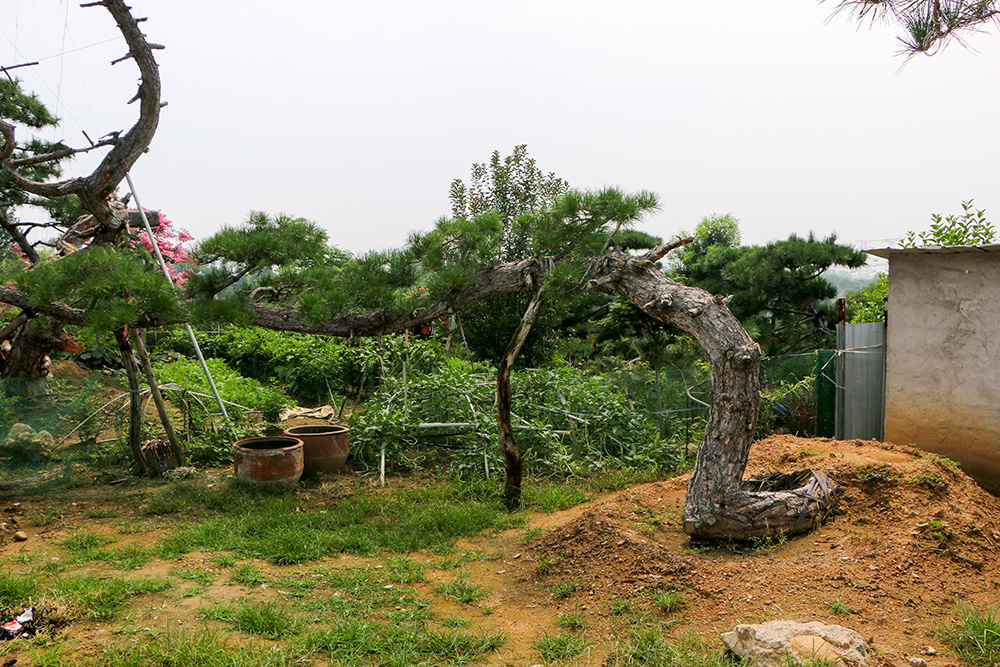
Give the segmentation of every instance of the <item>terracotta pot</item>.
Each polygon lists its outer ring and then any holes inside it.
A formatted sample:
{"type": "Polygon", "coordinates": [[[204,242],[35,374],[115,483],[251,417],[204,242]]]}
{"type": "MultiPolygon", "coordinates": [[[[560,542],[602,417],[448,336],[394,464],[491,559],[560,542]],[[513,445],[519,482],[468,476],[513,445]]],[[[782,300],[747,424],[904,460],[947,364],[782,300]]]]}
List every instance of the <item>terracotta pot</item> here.
{"type": "Polygon", "coordinates": [[[233,446],[234,456],[234,474],[237,480],[260,485],[289,486],[296,484],[303,474],[303,443],[300,439],[284,436],[269,436],[249,438],[237,441],[233,446]]]}
{"type": "Polygon", "coordinates": [[[304,474],[309,475],[319,473],[332,473],[342,470],[349,453],[349,429],[343,425],[312,425],[292,427],[284,431],[286,436],[301,439],[304,445],[304,474]]]}

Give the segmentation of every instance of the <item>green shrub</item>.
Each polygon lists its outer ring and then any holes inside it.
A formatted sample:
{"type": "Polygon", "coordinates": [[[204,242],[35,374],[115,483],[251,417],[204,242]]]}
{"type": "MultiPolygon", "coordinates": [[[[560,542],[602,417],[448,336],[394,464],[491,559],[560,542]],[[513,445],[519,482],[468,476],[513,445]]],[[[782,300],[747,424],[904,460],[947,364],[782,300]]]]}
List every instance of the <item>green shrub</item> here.
{"type": "MultiPolygon", "coordinates": [[[[285,395],[276,390],[262,386],[259,382],[242,376],[227,366],[224,361],[217,359],[208,359],[207,363],[220,394],[225,400],[261,413],[264,419],[269,422],[275,422],[279,419],[280,413],[292,403],[285,395]]],[[[205,395],[210,395],[211,391],[199,362],[193,359],[174,358],[155,363],[154,368],[158,380],[161,384],[172,383],[180,387],[182,391],[195,392],[205,395]]],[[[193,400],[186,401],[190,407],[196,410],[200,404],[208,405],[215,402],[210,398],[200,403],[193,400]]],[[[176,403],[182,400],[182,392],[167,392],[167,397],[176,403]]]]}
{"type": "MultiPolygon", "coordinates": [[[[303,400],[318,403],[329,402],[333,392],[355,395],[372,391],[379,388],[383,372],[396,372],[405,365],[408,371],[428,371],[440,361],[440,343],[434,340],[417,340],[404,335],[391,335],[356,343],[352,346],[320,336],[272,331],[260,328],[231,326],[210,332],[198,332],[199,343],[205,353],[223,359],[245,376],[264,381],[275,380],[284,384],[289,393],[303,400]]],[[[185,335],[161,334],[156,343],[158,347],[178,349],[193,356],[193,350],[185,335]]]]}

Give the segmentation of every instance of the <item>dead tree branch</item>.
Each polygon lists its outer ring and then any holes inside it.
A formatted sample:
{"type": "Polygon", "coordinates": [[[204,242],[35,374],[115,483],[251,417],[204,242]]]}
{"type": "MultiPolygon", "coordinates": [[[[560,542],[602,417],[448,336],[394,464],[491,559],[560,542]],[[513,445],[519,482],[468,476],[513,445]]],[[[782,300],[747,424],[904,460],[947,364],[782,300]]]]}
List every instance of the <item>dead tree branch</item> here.
{"type": "Polygon", "coordinates": [[[124,0],[103,0],[96,3],[88,3],[84,6],[103,6],[112,16],[124,38],[139,70],[141,81],[139,88],[140,111],[138,120],[128,132],[118,137],[97,144],[112,147],[91,175],[52,182],[35,181],[18,172],[18,167],[32,162],[56,159],[91,149],[65,149],[44,155],[14,160],[12,156],[16,145],[14,126],[0,119],[0,135],[4,138],[0,149],[0,170],[23,190],[40,197],[58,197],[74,194],[78,196],[83,207],[94,216],[100,225],[95,231],[106,231],[114,235],[122,224],[108,204],[108,199],[136,161],[148,148],[159,121],[161,87],[158,66],[153,56],[153,47],[139,28],[124,0]]]}

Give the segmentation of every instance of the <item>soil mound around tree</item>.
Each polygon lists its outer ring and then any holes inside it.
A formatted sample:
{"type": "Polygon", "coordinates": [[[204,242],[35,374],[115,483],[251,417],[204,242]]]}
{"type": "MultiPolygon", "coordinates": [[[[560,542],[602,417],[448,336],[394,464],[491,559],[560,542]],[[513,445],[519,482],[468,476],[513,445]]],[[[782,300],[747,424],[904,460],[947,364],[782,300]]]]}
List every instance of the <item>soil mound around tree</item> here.
{"type": "Polygon", "coordinates": [[[819,529],[801,536],[725,544],[691,542],[683,532],[681,516],[687,476],[634,487],[584,509],[568,510],[564,523],[552,516],[551,528],[528,545],[537,566],[529,578],[556,581],[572,579],[596,601],[653,596],[655,590],[680,592],[685,600],[676,609],[702,632],[725,632],[740,622],[757,622],[764,619],[821,620],[852,627],[888,653],[914,656],[940,640],[935,639],[959,600],[989,608],[996,605],[1000,581],[1000,499],[987,493],[951,462],[909,447],[871,441],[839,441],[778,435],[753,445],[746,477],[806,469],[823,470],[847,487],[833,515],[819,529]]]}

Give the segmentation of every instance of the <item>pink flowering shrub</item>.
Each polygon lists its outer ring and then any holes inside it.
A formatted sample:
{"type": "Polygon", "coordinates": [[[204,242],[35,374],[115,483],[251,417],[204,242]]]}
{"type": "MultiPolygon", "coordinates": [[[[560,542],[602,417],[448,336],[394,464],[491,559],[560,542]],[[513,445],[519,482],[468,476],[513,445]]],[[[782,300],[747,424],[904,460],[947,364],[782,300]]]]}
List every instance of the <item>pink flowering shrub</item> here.
{"type": "Polygon", "coordinates": [[[18,243],[12,241],[8,245],[9,249],[26,263],[28,262],[28,256],[24,252],[18,243]]]}
{"type": "MultiPolygon", "coordinates": [[[[178,286],[184,286],[191,271],[187,270],[181,270],[177,265],[191,262],[191,258],[182,244],[194,240],[192,236],[185,230],[174,229],[172,221],[166,218],[163,212],[159,212],[158,226],[153,227],[154,237],[174,284],[178,286]]],[[[153,253],[153,243],[146,231],[141,231],[133,245],[140,244],[148,250],[153,253]]]]}

